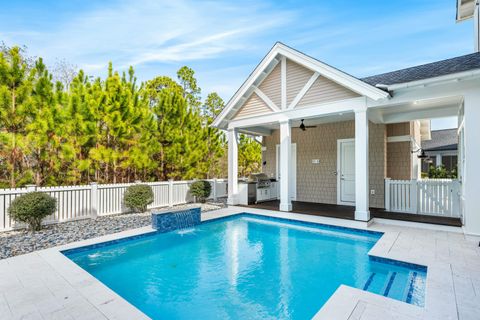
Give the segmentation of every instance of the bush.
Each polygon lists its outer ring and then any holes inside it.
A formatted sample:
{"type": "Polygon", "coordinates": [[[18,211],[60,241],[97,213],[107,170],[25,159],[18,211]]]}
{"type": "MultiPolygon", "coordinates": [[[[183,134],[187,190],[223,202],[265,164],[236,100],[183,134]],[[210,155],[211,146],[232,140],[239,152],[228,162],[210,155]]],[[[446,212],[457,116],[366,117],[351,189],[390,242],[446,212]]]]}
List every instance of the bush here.
{"type": "Polygon", "coordinates": [[[41,229],[41,225],[43,218],[53,214],[55,212],[57,203],[56,199],[45,193],[39,192],[30,192],[32,193],[27,193],[14,199],[10,205],[8,211],[11,217],[16,221],[27,223],[31,231],[33,232],[41,229]]]}
{"type": "Polygon", "coordinates": [[[123,201],[125,206],[134,212],[145,212],[149,204],[153,203],[154,199],[153,189],[147,185],[139,184],[137,185],[133,185],[128,187],[125,191],[123,201]]]}
{"type": "Polygon", "coordinates": [[[200,180],[192,183],[190,187],[190,193],[194,196],[196,197],[197,201],[202,202],[200,203],[205,203],[206,199],[210,196],[211,190],[211,186],[209,182],[204,180],[200,180]]]}
{"type": "Polygon", "coordinates": [[[432,165],[429,168],[428,174],[428,178],[433,179],[456,179],[457,177],[457,172],[456,168],[455,168],[451,170],[447,170],[444,165],[441,165],[436,167],[432,165]]]}

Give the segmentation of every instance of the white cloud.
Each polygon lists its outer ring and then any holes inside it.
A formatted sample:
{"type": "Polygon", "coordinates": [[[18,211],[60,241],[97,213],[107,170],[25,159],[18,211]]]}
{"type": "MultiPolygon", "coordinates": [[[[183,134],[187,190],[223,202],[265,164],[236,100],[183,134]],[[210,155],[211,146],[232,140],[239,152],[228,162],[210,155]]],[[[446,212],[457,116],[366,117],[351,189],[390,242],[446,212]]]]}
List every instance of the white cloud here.
{"type": "Polygon", "coordinates": [[[287,11],[283,12],[252,2],[240,4],[226,4],[214,1],[196,1],[192,0],[168,1],[139,0],[134,2],[124,1],[88,12],[81,12],[74,18],[48,34],[36,35],[37,43],[35,50],[40,56],[65,58],[88,70],[96,70],[110,60],[114,61],[115,66],[123,69],[131,65],[159,62],[164,63],[211,59],[229,51],[246,50],[254,44],[256,38],[276,27],[288,23],[292,14],[287,11]]]}

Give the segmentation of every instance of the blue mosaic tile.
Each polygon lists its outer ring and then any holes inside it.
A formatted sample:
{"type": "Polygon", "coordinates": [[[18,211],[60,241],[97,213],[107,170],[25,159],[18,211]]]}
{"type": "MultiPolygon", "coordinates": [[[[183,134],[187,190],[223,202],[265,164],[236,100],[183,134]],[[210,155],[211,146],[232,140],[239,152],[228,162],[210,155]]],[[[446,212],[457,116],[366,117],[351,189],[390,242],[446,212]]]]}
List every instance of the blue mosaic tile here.
{"type": "Polygon", "coordinates": [[[427,267],[422,265],[392,259],[369,255],[370,260],[378,262],[390,264],[408,268],[420,271],[427,272],[427,267]]]}
{"type": "Polygon", "coordinates": [[[414,285],[417,277],[417,273],[415,272],[413,272],[412,277],[411,277],[409,285],[408,290],[406,301],[407,303],[411,303],[413,295],[413,294],[415,287],[414,285]]]}
{"type": "Polygon", "coordinates": [[[196,208],[191,208],[175,210],[165,210],[160,212],[156,212],[152,213],[152,228],[156,229],[158,232],[162,233],[180,229],[190,228],[201,223],[201,211],[200,207],[194,207],[196,208]]]}

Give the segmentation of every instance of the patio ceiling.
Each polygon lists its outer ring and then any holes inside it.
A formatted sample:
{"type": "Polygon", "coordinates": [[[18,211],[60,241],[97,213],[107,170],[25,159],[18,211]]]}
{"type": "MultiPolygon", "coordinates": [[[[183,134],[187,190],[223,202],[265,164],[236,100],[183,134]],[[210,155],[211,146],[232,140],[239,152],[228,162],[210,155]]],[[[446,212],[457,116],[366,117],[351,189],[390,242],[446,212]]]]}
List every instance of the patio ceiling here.
{"type": "MultiPolygon", "coordinates": [[[[303,117],[305,126],[312,126],[330,123],[354,120],[356,115],[352,112],[346,112],[344,113],[331,114],[327,116],[318,117],[303,117]]],[[[279,122],[269,122],[271,123],[266,123],[259,126],[250,127],[239,129],[240,132],[249,134],[256,135],[266,136],[271,135],[273,130],[279,129],[279,122]]],[[[296,119],[291,121],[292,128],[298,128],[301,123],[301,119],[296,119]]]]}
{"type": "Polygon", "coordinates": [[[431,99],[415,100],[404,103],[384,106],[373,107],[369,109],[369,119],[375,123],[395,123],[416,120],[429,119],[454,116],[458,116],[459,109],[463,101],[463,97],[459,96],[451,96],[449,97],[435,98],[431,99]]]}

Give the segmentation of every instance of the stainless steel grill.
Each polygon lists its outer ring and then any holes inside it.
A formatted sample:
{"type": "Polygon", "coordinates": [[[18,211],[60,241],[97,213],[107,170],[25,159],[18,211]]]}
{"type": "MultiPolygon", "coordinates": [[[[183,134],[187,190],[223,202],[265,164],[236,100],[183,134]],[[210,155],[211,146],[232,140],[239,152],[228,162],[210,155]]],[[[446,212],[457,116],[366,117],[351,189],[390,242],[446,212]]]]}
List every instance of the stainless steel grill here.
{"type": "Polygon", "coordinates": [[[258,189],[263,188],[270,188],[271,184],[271,181],[269,177],[264,173],[256,173],[258,174],[254,174],[250,175],[249,179],[249,183],[250,182],[256,183],[256,186],[258,189]]]}

